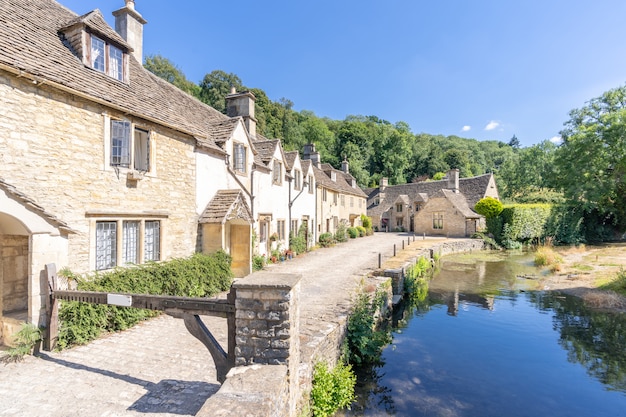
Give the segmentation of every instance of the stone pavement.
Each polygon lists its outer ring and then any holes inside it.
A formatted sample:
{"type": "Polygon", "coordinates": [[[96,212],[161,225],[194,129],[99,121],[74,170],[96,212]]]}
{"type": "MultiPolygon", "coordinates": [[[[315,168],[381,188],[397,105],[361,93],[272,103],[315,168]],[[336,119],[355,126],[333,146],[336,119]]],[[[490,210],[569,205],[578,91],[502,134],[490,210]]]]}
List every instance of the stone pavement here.
{"type": "MultiPolygon", "coordinates": [[[[187,331],[182,320],[163,315],[123,332],[109,335],[89,344],[60,352],[44,352],[38,357],[28,357],[21,363],[0,364],[0,416],[76,417],[107,416],[159,416],[163,417],[195,415],[207,398],[219,389],[214,364],[206,348],[187,331]]],[[[398,253],[407,234],[377,233],[371,237],[354,239],[330,248],[318,249],[286,262],[268,266],[268,270],[278,273],[302,273],[301,290],[301,332],[314,334],[315,327],[346,313],[350,298],[364,276],[378,266],[378,253],[382,253],[384,259],[389,259],[396,243],[398,253]]],[[[204,321],[224,347],[226,342],[226,320],[214,317],[205,317],[204,321]]],[[[442,238],[418,238],[410,249],[430,246],[447,240],[442,238]]]]}

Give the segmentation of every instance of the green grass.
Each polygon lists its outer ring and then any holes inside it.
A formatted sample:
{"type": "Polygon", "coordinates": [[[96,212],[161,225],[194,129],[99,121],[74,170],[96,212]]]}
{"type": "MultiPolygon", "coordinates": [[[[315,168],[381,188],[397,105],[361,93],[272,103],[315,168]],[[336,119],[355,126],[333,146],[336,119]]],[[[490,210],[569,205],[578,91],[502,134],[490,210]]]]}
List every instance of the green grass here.
{"type": "Polygon", "coordinates": [[[610,290],[622,295],[626,296],[626,270],[622,269],[616,274],[615,278],[607,283],[600,286],[601,289],[606,290],[610,290]]]}

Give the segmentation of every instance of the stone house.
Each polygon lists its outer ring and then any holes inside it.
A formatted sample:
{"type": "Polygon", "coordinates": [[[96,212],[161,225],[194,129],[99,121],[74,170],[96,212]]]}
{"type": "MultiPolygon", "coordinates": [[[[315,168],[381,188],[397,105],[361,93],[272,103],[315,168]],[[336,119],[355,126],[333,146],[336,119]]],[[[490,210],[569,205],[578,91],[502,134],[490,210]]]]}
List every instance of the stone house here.
{"type": "Polygon", "coordinates": [[[291,168],[289,172],[291,179],[291,185],[289,191],[288,205],[289,211],[289,232],[296,235],[302,227],[305,232],[305,239],[309,248],[314,242],[314,228],[316,215],[315,210],[315,178],[310,160],[302,160],[298,151],[285,152],[287,165],[291,168]]]}
{"type": "Polygon", "coordinates": [[[252,169],[256,155],[244,117],[231,118],[202,103],[145,70],[141,64],[143,19],[131,1],[115,12],[117,32],[109,27],[98,10],[79,16],[54,1],[0,0],[0,107],[0,344],[23,321],[43,324],[44,265],[51,263],[81,273],[190,255],[196,251],[227,250],[234,258],[234,269],[240,277],[250,272],[252,221],[252,169]]]}
{"type": "Polygon", "coordinates": [[[469,178],[459,178],[459,170],[453,169],[448,172],[445,179],[438,181],[431,181],[389,186],[386,178],[382,178],[379,187],[365,190],[368,196],[367,203],[367,215],[372,217],[373,225],[380,230],[401,230],[413,232],[417,234],[442,235],[453,237],[466,237],[484,228],[484,218],[472,210],[476,203],[485,197],[499,198],[498,192],[494,177],[491,173],[469,178]]]}
{"type": "Polygon", "coordinates": [[[319,235],[323,233],[335,233],[340,224],[348,226],[361,226],[360,216],[366,213],[366,195],[361,188],[357,186],[356,180],[349,172],[349,166],[347,161],[343,161],[341,170],[336,169],[329,164],[320,162],[320,156],[312,143],[305,146],[303,160],[311,162],[317,189],[316,194],[316,240],[319,239],[319,235]]]}

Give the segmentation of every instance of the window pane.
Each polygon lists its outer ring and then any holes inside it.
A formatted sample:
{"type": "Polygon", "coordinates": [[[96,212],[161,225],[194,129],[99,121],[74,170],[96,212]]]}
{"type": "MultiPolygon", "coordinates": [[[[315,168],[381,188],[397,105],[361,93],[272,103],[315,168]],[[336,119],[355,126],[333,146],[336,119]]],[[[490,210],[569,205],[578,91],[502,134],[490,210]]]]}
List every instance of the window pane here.
{"type": "Polygon", "coordinates": [[[161,259],[160,250],[160,221],[146,221],[145,224],[144,249],[144,261],[157,261],[161,259]]]}
{"type": "Polygon", "coordinates": [[[123,54],[121,50],[113,46],[109,45],[109,75],[114,78],[119,79],[117,80],[123,81],[123,54]]]}
{"type": "Polygon", "coordinates": [[[96,227],[96,270],[110,269],[116,266],[116,260],[117,256],[116,249],[116,222],[97,222],[96,227]]]}
{"type": "Polygon", "coordinates": [[[134,140],[134,168],[139,171],[144,171],[146,172],[150,170],[150,162],[149,158],[150,152],[150,140],[149,133],[146,131],[138,129],[135,129],[134,140]]]}
{"type": "Polygon", "coordinates": [[[241,144],[236,143],[234,146],[234,170],[241,172],[246,172],[246,147],[241,144]]]}
{"type": "Polygon", "coordinates": [[[111,165],[116,166],[129,167],[130,163],[130,136],[131,124],[127,121],[121,121],[111,120],[111,165]]]}
{"type": "Polygon", "coordinates": [[[122,246],[123,244],[122,263],[125,264],[134,264],[138,263],[138,255],[139,233],[139,221],[123,221],[123,237],[122,246]]]}
{"type": "Polygon", "coordinates": [[[105,72],[105,43],[100,39],[96,37],[92,36],[91,39],[91,66],[98,71],[105,72]]]}

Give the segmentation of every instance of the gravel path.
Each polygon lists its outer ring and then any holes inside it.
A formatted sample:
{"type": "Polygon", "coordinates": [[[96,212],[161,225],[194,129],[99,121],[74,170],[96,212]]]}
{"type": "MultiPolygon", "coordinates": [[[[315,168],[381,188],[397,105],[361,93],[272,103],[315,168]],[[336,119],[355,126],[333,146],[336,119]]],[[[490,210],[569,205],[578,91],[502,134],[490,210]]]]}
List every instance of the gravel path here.
{"type": "MultiPolygon", "coordinates": [[[[123,332],[109,335],[89,344],[60,352],[43,352],[40,357],[28,357],[21,363],[0,364],[0,416],[77,417],[106,416],[158,416],[162,417],[194,415],[210,395],[219,389],[214,364],[206,348],[186,331],[183,321],[163,315],[123,332]]],[[[393,253],[393,245],[397,244],[398,252],[407,234],[377,233],[371,237],[356,239],[328,248],[316,250],[286,262],[268,266],[268,270],[278,273],[302,273],[301,290],[301,331],[306,332],[322,319],[347,308],[351,296],[363,276],[378,266],[378,252],[387,260],[393,253]]],[[[219,341],[225,346],[226,334],[226,320],[207,316],[204,321],[219,341]]],[[[428,239],[415,241],[421,246],[442,242],[446,239],[428,239]]]]}

